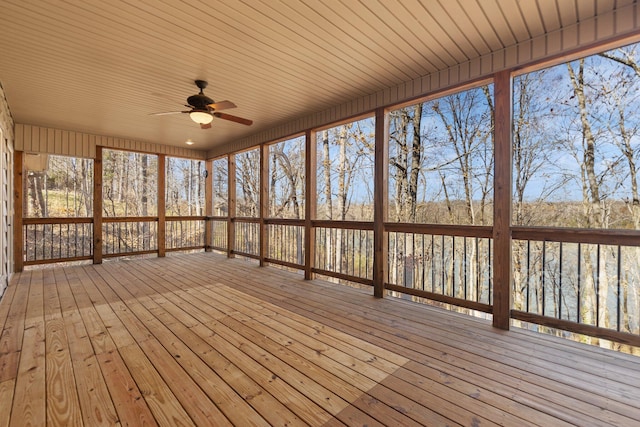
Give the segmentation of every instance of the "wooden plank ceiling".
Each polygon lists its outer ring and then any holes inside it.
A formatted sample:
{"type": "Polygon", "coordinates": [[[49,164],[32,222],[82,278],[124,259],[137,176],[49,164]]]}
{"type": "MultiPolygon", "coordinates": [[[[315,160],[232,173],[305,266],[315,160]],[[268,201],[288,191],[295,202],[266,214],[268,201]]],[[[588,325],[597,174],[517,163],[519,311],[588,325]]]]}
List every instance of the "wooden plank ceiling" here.
{"type": "Polygon", "coordinates": [[[193,148],[209,149],[272,127],[399,84],[573,24],[633,2],[629,0],[365,0],[227,0],[223,1],[139,0],[112,1],[94,0],[44,1],[0,0],[0,76],[15,122],[181,146],[189,138],[196,143],[193,148]],[[210,130],[202,130],[185,115],[149,116],[154,112],[183,110],[188,96],[198,92],[192,81],[197,78],[210,81],[205,93],[216,101],[231,100],[239,106],[228,113],[255,120],[251,127],[216,119],[210,130]]]}

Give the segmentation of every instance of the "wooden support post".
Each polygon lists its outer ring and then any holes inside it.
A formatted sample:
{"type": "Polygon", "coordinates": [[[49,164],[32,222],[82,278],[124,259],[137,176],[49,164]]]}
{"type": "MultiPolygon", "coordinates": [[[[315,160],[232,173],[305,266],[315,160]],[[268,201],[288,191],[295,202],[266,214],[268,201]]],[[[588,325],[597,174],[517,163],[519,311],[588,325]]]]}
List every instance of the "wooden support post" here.
{"type": "Polygon", "coordinates": [[[103,166],[102,162],[103,154],[103,147],[97,145],[94,163],[94,175],[93,204],[93,264],[102,264],[103,248],[103,232],[102,227],[103,205],[103,188],[102,184],[103,166]]]}
{"type": "Polygon", "coordinates": [[[235,248],[235,228],[236,206],[236,167],[235,154],[230,154],[228,157],[228,217],[227,230],[228,234],[227,239],[227,253],[230,258],[234,257],[233,251],[235,248]]]}
{"type": "Polygon", "coordinates": [[[166,175],[166,156],[163,154],[158,154],[157,191],[157,216],[158,220],[157,227],[157,234],[158,256],[163,258],[166,254],[166,201],[165,197],[166,175]]]}
{"type": "Polygon", "coordinates": [[[268,241],[267,230],[265,222],[265,218],[269,216],[269,169],[268,165],[269,159],[269,145],[263,144],[260,148],[260,184],[259,207],[259,220],[260,234],[259,239],[260,243],[259,254],[259,262],[260,266],[266,266],[266,261],[265,260],[268,255],[268,241]]]}
{"type": "Polygon", "coordinates": [[[388,116],[383,107],[376,110],[375,123],[375,152],[374,175],[374,248],[373,271],[374,296],[380,298],[384,297],[384,285],[387,277],[388,265],[388,237],[383,223],[387,220],[388,202],[388,116]]]}
{"type": "Polygon", "coordinates": [[[23,217],[24,198],[25,186],[23,176],[24,163],[23,158],[23,151],[14,151],[13,180],[14,204],[13,237],[14,267],[14,272],[22,272],[24,268],[24,238],[23,225],[22,221],[23,217]]]}
{"type": "Polygon", "coordinates": [[[512,88],[510,71],[503,71],[496,74],[494,80],[495,115],[494,148],[494,198],[493,243],[494,247],[493,262],[493,327],[508,330],[510,325],[512,298],[512,282],[511,269],[512,265],[511,228],[512,158],[512,88]]]}
{"type": "Polygon", "coordinates": [[[208,159],[205,163],[205,214],[206,218],[205,223],[204,238],[205,252],[211,252],[213,230],[213,226],[211,218],[213,215],[213,161],[208,159]]]}
{"type": "Polygon", "coordinates": [[[315,229],[312,222],[316,217],[317,211],[317,151],[316,136],[315,132],[307,131],[305,135],[305,236],[304,240],[305,250],[305,257],[304,261],[305,269],[304,276],[307,281],[313,279],[312,267],[314,267],[316,238],[315,240],[315,229]]]}

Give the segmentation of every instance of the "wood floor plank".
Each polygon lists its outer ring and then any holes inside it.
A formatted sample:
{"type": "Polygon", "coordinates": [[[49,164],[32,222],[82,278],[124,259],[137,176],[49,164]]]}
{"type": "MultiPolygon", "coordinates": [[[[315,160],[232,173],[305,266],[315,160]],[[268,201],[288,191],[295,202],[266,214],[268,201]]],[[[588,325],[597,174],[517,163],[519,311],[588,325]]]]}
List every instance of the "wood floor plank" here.
{"type": "Polygon", "coordinates": [[[98,354],[96,357],[99,363],[107,388],[112,399],[120,422],[125,426],[157,426],[158,424],[152,414],[139,388],[117,350],[107,352],[98,354]]]}
{"type": "Polygon", "coordinates": [[[24,330],[24,322],[26,310],[26,306],[29,284],[29,275],[23,275],[12,282],[7,288],[0,304],[0,323],[2,327],[0,330],[0,383],[15,379],[17,375],[20,352],[24,330]]]}
{"type": "Polygon", "coordinates": [[[145,353],[151,363],[158,372],[180,403],[182,407],[188,414],[196,425],[205,425],[212,420],[216,420],[216,425],[223,426],[233,426],[219,409],[173,358],[159,342],[155,340],[147,340],[141,344],[141,348],[145,353]]]}
{"type": "MultiPolygon", "coordinates": [[[[5,323],[9,315],[10,310],[13,305],[13,299],[15,295],[18,285],[18,280],[13,282],[6,288],[3,295],[0,298],[1,301],[7,301],[3,304],[0,304],[0,335],[5,326],[5,323]]],[[[24,286],[24,284],[20,284],[20,286],[24,286]]]]}
{"type": "Polygon", "coordinates": [[[65,273],[64,269],[56,269],[56,287],[60,301],[60,305],[65,327],[65,331],[68,337],[70,356],[73,361],[79,361],[84,360],[94,355],[93,348],[85,327],[85,325],[70,286],[69,281],[65,273]]]}
{"type": "Polygon", "coordinates": [[[112,341],[116,347],[124,347],[134,345],[136,342],[134,338],[129,332],[125,326],[120,320],[99,290],[96,283],[106,286],[99,276],[86,274],[87,280],[82,283],[94,304],[95,309],[109,335],[108,339],[112,341]]]}
{"type": "Polygon", "coordinates": [[[31,426],[36,427],[46,425],[46,387],[45,364],[45,341],[44,322],[42,318],[38,323],[32,317],[29,322],[30,326],[24,330],[24,337],[15,389],[10,426],[31,426]]]}
{"type": "MultiPolygon", "coordinates": [[[[25,325],[26,313],[29,300],[29,295],[31,274],[27,273],[22,273],[10,287],[15,288],[14,298],[10,300],[1,299],[3,304],[11,304],[7,316],[0,338],[0,356],[6,354],[19,352],[22,346],[22,342],[25,325]]],[[[2,378],[14,378],[17,373],[17,366],[16,364],[15,371],[11,376],[2,378]]]]}
{"type": "Polygon", "coordinates": [[[19,362],[21,355],[21,351],[16,351],[9,353],[4,353],[0,354],[0,382],[2,382],[15,379],[18,373],[19,362]]]}
{"type": "MultiPolygon", "coordinates": [[[[576,390],[572,388],[567,387],[564,392],[560,391],[557,393],[558,399],[551,399],[549,390],[541,387],[539,397],[543,402],[538,406],[539,410],[546,408],[553,408],[560,402],[566,405],[570,405],[571,396],[576,395],[576,390]],[[569,396],[563,399],[562,396],[569,396]]],[[[527,374],[519,370],[512,371],[512,377],[506,377],[500,372],[511,369],[498,362],[489,362],[494,363],[493,367],[486,371],[487,373],[480,385],[485,384],[490,380],[514,378],[516,383],[522,383],[524,375],[526,381],[527,374]]],[[[406,335],[402,337],[398,337],[396,331],[389,331],[385,338],[381,338],[381,342],[389,342],[389,339],[406,348],[409,346],[418,352],[430,352],[429,347],[434,344],[429,341],[425,341],[417,343],[412,343],[406,338],[411,335],[406,335]]],[[[446,366],[459,364],[464,369],[469,369],[464,367],[464,363],[459,363],[457,359],[464,358],[464,354],[456,352],[449,355],[444,359],[446,366]]],[[[431,355],[423,357],[419,356],[415,356],[429,364],[434,360],[439,358],[441,354],[448,354],[435,350],[431,355]]],[[[484,364],[488,361],[475,355],[469,355],[468,363],[472,363],[477,360],[480,363],[484,364]]],[[[600,416],[610,417],[614,415],[609,413],[603,412],[597,407],[588,407],[593,409],[593,415],[601,414],[600,416]]],[[[616,402],[612,402],[609,406],[618,406],[618,410],[627,411],[631,409],[629,406],[621,406],[616,402]]],[[[369,322],[365,319],[361,320],[363,330],[370,332],[372,331],[368,327],[369,322]]],[[[560,414],[566,413],[566,410],[559,409],[558,411],[550,410],[552,412],[560,414]]],[[[585,393],[581,397],[590,399],[589,393],[585,393]]],[[[532,383],[527,387],[535,388],[536,384],[532,383]]],[[[475,371],[482,370],[482,368],[475,367],[475,371]]],[[[529,374],[528,378],[538,378],[529,374]]],[[[353,326],[354,322],[349,322],[349,325],[353,326]]],[[[579,404],[579,400],[573,400],[579,404]]],[[[377,330],[372,333],[378,334],[377,330]]],[[[580,417],[580,414],[576,414],[575,416],[580,417]]],[[[589,420],[588,416],[584,419],[589,420]]],[[[455,349],[449,349],[450,352],[455,349]]]]}
{"type": "Polygon", "coordinates": [[[6,427],[9,425],[13,401],[15,388],[15,379],[12,379],[0,382],[0,427],[6,427]]]}
{"type": "Polygon", "coordinates": [[[77,360],[73,362],[73,367],[76,377],[76,383],[82,415],[82,419],[85,426],[112,426],[119,422],[118,416],[101,371],[100,366],[95,355],[82,360],[77,360]]]}
{"type": "MultiPolygon", "coordinates": [[[[80,268],[76,268],[72,269],[66,268],[65,272],[69,280],[71,290],[78,305],[80,314],[82,318],[95,355],[115,350],[116,346],[111,337],[85,287],[90,281],[84,269],[80,268]]],[[[100,305],[99,301],[95,302],[100,305]]]]}
{"type": "Polygon", "coordinates": [[[145,400],[159,425],[170,427],[195,426],[194,422],[182,406],[169,387],[158,373],[152,364],[138,345],[123,347],[118,350],[128,369],[138,385],[145,400]]]}
{"type": "Polygon", "coordinates": [[[55,425],[82,426],[82,420],[73,367],[69,350],[69,341],[65,332],[64,321],[51,315],[45,323],[46,369],[46,392],[47,424],[55,425]]]}

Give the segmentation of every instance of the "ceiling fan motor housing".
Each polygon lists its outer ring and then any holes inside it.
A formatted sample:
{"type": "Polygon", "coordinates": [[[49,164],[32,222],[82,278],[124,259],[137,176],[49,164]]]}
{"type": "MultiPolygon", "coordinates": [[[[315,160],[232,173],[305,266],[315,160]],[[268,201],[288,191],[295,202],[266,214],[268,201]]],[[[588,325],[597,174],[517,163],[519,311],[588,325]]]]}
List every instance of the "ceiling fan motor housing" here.
{"type": "Polygon", "coordinates": [[[203,94],[197,94],[190,96],[187,100],[188,104],[199,110],[208,110],[207,105],[215,103],[212,99],[203,94]]]}
{"type": "Polygon", "coordinates": [[[210,98],[203,94],[203,89],[207,87],[208,84],[207,81],[201,80],[195,80],[196,86],[200,89],[200,93],[191,96],[187,98],[188,104],[196,109],[201,110],[208,111],[208,105],[214,103],[214,100],[210,98]]]}

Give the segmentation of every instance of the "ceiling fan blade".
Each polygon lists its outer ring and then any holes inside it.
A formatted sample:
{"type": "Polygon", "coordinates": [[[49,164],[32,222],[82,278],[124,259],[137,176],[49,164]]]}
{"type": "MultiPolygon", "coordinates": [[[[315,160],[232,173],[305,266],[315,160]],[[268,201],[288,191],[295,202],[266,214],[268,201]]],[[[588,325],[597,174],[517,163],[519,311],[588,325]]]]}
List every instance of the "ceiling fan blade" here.
{"type": "Polygon", "coordinates": [[[216,103],[210,104],[207,106],[217,111],[219,111],[225,109],[229,109],[238,107],[232,102],[227,100],[223,101],[217,102],[216,103]]]}
{"type": "Polygon", "coordinates": [[[163,112],[151,113],[148,115],[166,115],[184,113],[189,113],[189,111],[173,111],[169,112],[163,112]]]}
{"type": "Polygon", "coordinates": [[[209,124],[200,124],[201,129],[208,129],[212,127],[211,123],[207,123],[209,124]]]}
{"type": "Polygon", "coordinates": [[[222,119],[231,121],[249,126],[252,125],[253,121],[239,117],[223,113],[214,112],[213,115],[217,117],[222,119]]]}

